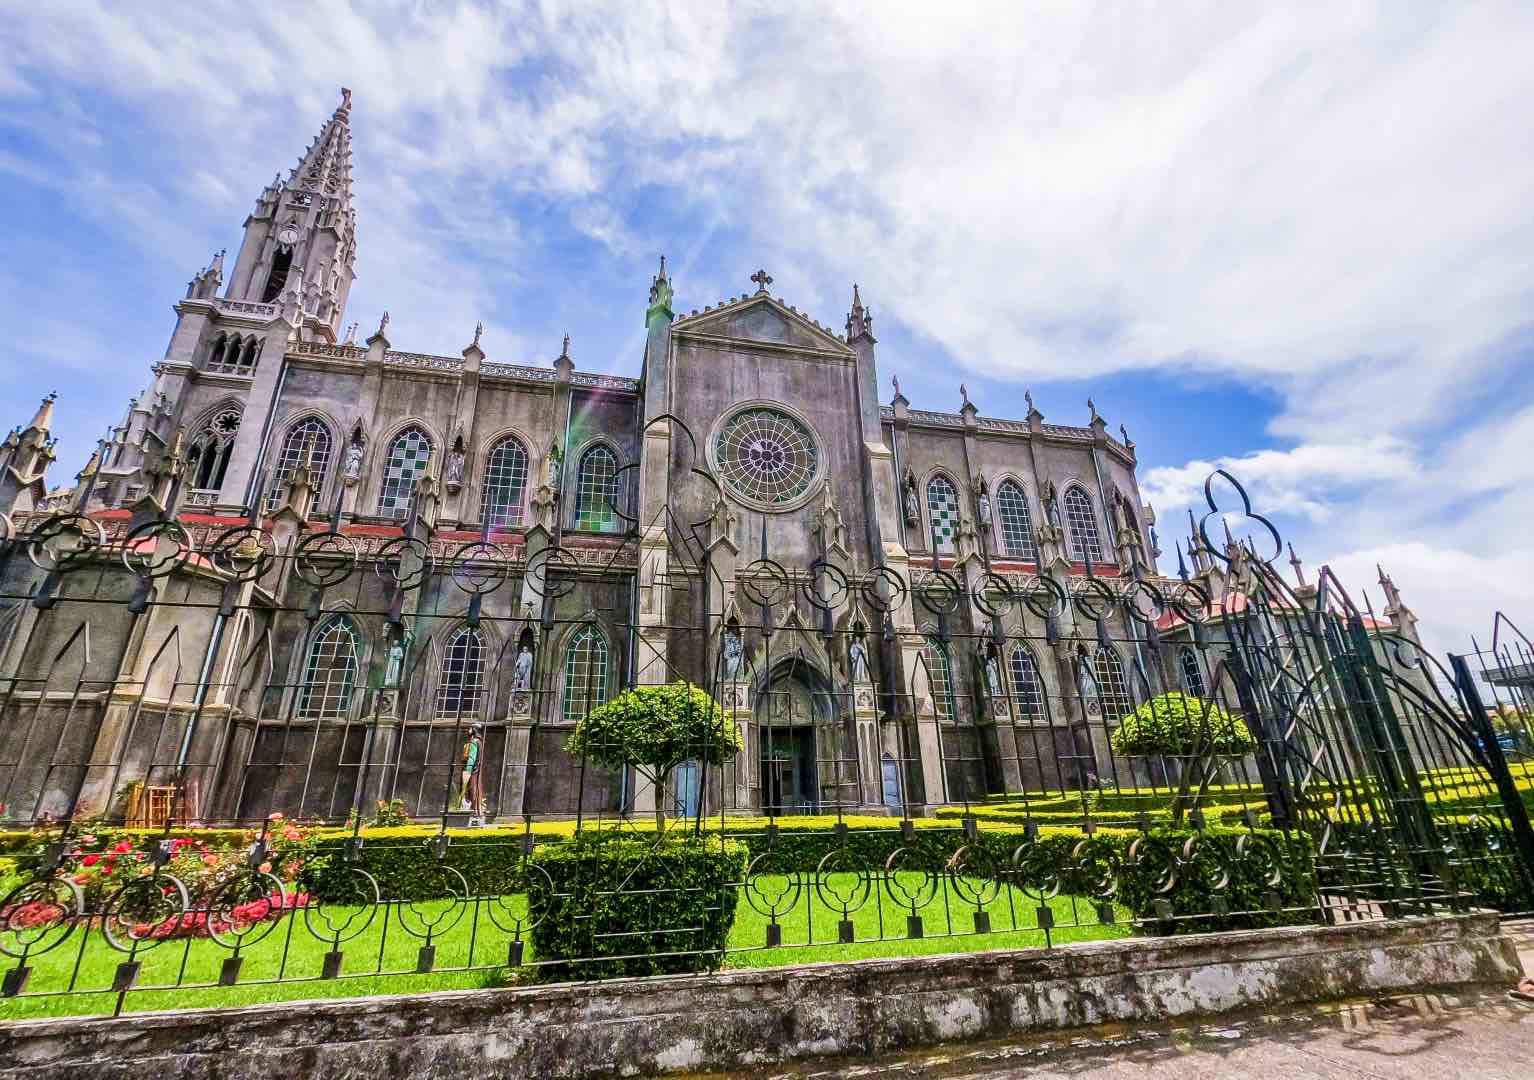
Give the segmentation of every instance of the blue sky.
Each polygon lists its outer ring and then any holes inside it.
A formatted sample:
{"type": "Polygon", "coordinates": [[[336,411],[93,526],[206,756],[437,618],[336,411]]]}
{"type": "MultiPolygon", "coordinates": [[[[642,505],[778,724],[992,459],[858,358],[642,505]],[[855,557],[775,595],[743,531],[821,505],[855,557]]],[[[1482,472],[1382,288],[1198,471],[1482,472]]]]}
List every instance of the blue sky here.
{"type": "Polygon", "coordinates": [[[643,304],[658,253],[669,255],[683,311],[750,289],[750,272],[766,266],[779,296],[839,328],[854,279],[875,311],[879,362],[919,407],[956,409],[960,381],[986,414],[1021,417],[1027,387],[1051,422],[1084,423],[1090,395],[1113,427],[1124,422],[1140,447],[1142,483],[1168,538],[1214,464],[1238,473],[1311,563],[1329,560],[1362,585],[1383,560],[1442,645],[1458,645],[1500,606],[1534,624],[1534,389],[1534,159],[1526,115],[1534,93],[1534,9],[1527,5],[1333,4],[1260,13],[1240,5],[959,5],[937,14],[927,5],[323,4],[305,12],[207,2],[195,18],[147,18],[141,5],[0,3],[0,215],[9,249],[0,270],[0,315],[10,333],[0,359],[11,423],[23,421],[42,392],[60,390],[58,481],[68,480],[163,352],[185,282],[219,247],[237,248],[241,224],[263,183],[293,164],[347,85],[352,88],[360,273],[347,314],[370,330],[387,307],[397,348],[456,354],[482,319],[492,360],[547,363],[568,331],[579,368],[636,373],[643,304]]]}

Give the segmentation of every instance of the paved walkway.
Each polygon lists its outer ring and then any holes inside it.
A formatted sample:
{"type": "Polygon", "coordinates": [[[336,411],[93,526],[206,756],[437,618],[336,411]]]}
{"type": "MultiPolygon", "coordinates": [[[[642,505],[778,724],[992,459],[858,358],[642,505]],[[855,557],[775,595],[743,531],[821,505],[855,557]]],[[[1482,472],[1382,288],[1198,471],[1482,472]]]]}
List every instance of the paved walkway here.
{"type": "MultiPolygon", "coordinates": [[[[1217,1018],[1196,1024],[1114,1025],[947,1048],[870,1062],[823,1062],[730,1075],[715,1080],[1013,1080],[1228,1080],[1332,1080],[1337,1077],[1388,1080],[1534,1080],[1534,1006],[1510,1000],[1501,989],[1457,995],[1435,994],[1308,1007],[1267,1014],[1217,1018]]],[[[1534,922],[1511,928],[1527,971],[1534,973],[1534,922]]]]}

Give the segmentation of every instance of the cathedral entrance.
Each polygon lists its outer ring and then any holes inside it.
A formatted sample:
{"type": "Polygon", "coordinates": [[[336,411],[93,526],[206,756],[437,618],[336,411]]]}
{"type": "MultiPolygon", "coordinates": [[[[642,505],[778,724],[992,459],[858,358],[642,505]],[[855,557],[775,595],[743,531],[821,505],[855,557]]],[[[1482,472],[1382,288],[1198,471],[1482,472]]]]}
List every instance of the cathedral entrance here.
{"type": "Polygon", "coordinates": [[[823,681],[817,670],[795,659],[776,668],[756,697],[755,717],[758,733],[762,812],[770,816],[816,813],[822,801],[818,777],[819,735],[833,720],[831,697],[819,686],[823,681]]]}

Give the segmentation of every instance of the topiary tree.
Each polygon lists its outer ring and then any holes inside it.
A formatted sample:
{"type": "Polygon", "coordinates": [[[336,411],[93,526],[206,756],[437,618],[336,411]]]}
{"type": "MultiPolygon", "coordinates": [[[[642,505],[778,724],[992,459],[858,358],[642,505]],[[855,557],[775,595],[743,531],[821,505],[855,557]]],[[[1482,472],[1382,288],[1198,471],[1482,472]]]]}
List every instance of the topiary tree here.
{"type": "Polygon", "coordinates": [[[1203,797],[1219,768],[1219,758],[1243,755],[1256,750],[1257,742],[1244,722],[1213,701],[1175,691],[1156,696],[1122,719],[1110,742],[1114,752],[1123,756],[1159,756],[1174,759],[1179,785],[1172,801],[1171,813],[1173,825],[1180,825],[1187,810],[1203,797]]]}
{"type": "Polygon", "coordinates": [[[718,702],[705,690],[686,681],[668,684],[639,686],[626,691],[582,717],[565,745],[567,752],[612,767],[630,766],[653,783],[656,794],[655,816],[658,833],[664,826],[666,781],[677,766],[690,760],[720,767],[743,749],[739,734],[718,702]]]}

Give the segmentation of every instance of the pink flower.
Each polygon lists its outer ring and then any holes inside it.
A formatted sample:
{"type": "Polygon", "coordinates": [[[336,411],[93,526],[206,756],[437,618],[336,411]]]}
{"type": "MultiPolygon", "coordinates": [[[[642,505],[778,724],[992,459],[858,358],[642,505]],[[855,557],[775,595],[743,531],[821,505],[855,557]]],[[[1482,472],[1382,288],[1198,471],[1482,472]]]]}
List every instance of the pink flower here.
{"type": "Polygon", "coordinates": [[[90,879],[89,875],[81,873],[74,876],[73,880],[76,885],[86,885],[89,883],[90,879]]]}
{"type": "Polygon", "coordinates": [[[100,855],[96,854],[91,854],[85,856],[81,861],[82,866],[89,867],[96,865],[100,860],[100,855]]]}
{"type": "Polygon", "coordinates": [[[270,874],[272,870],[272,865],[270,861],[265,861],[259,865],[258,871],[263,874],[270,874]]]}
{"type": "Polygon", "coordinates": [[[297,829],[290,826],[283,830],[282,836],[285,840],[292,841],[296,841],[302,838],[301,832],[297,829]]]}
{"type": "Polygon", "coordinates": [[[129,853],[132,849],[132,845],[130,841],[124,840],[113,846],[112,851],[117,854],[124,854],[129,853]]]}
{"type": "Polygon", "coordinates": [[[283,818],[283,814],[280,812],[274,812],[269,815],[269,820],[274,821],[280,820],[283,818]]]}
{"type": "Polygon", "coordinates": [[[208,852],[201,855],[201,860],[204,865],[211,866],[216,866],[220,860],[215,854],[208,852]]]}
{"type": "Polygon", "coordinates": [[[87,834],[81,837],[81,843],[89,845],[97,842],[97,837],[92,834],[87,834]]]}

